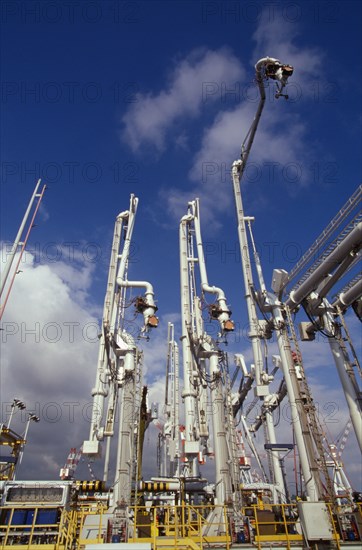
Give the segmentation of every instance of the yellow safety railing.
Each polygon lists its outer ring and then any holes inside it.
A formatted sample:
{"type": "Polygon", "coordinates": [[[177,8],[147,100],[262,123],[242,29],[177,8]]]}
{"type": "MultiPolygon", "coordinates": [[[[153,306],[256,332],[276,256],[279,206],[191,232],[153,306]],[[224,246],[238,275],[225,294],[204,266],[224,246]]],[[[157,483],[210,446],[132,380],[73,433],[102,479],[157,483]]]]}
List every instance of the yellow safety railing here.
{"type": "Polygon", "coordinates": [[[242,511],[245,518],[243,528],[244,542],[253,542],[257,544],[260,549],[263,542],[284,542],[289,550],[292,543],[302,542],[303,536],[298,522],[297,511],[295,505],[285,504],[279,504],[277,505],[264,505],[262,510],[258,505],[243,507],[242,511]]]}
{"type": "Polygon", "coordinates": [[[334,537],[337,543],[338,550],[341,548],[340,541],[362,541],[362,503],[353,503],[353,505],[342,506],[337,509],[337,515],[335,512],[331,504],[327,503],[328,508],[331,519],[334,537]]]}
{"type": "Polygon", "coordinates": [[[231,535],[226,506],[195,506],[183,503],[176,506],[131,506],[133,521],[130,525],[128,542],[151,542],[154,548],[168,547],[175,548],[179,546],[202,549],[211,544],[223,544],[223,548],[230,549],[231,535]]]}
{"type": "MultiPolygon", "coordinates": [[[[288,550],[304,542],[296,504],[264,504],[262,508],[257,504],[243,507],[236,528],[233,522],[233,515],[227,506],[197,506],[181,503],[180,505],[134,506],[128,509],[127,531],[123,534],[128,542],[150,542],[154,550],[182,547],[197,550],[219,545],[226,549],[230,548],[233,542],[253,543],[260,550],[265,543],[282,542],[288,550]]],[[[0,547],[4,550],[13,550],[14,545],[20,550],[36,549],[40,546],[45,550],[81,550],[85,544],[110,542],[112,517],[103,502],[93,506],[81,506],[71,510],[58,509],[57,515],[54,508],[46,505],[35,507],[23,519],[18,506],[0,507],[0,547]],[[54,523],[40,522],[52,518],[54,523]],[[45,512],[53,512],[53,516],[45,512]]],[[[362,506],[360,502],[352,506],[336,513],[331,504],[327,504],[332,528],[332,538],[336,546],[340,550],[342,541],[362,539],[362,506]]]]}
{"type": "Polygon", "coordinates": [[[37,547],[40,545],[42,548],[50,550],[60,550],[77,549],[86,543],[94,542],[99,543],[103,542],[104,525],[102,523],[102,516],[104,512],[104,508],[98,507],[92,509],[88,507],[80,508],[76,510],[70,510],[60,509],[55,522],[51,523],[46,523],[39,521],[41,512],[54,511],[54,507],[48,506],[32,507],[24,510],[30,510],[26,517],[27,523],[19,523],[19,505],[0,507],[0,548],[3,550],[11,550],[15,544],[17,549],[37,547]],[[88,526],[91,530],[94,526],[95,535],[93,539],[82,539],[81,535],[85,520],[85,518],[97,514],[94,525],[88,521],[88,526]]]}
{"type": "MultiPolygon", "coordinates": [[[[70,538],[69,530],[70,524],[70,514],[64,510],[60,510],[55,521],[51,523],[47,523],[40,521],[40,513],[54,512],[54,507],[41,506],[30,509],[26,517],[27,523],[20,523],[17,514],[20,508],[15,506],[11,507],[1,508],[2,520],[0,526],[0,544],[1,548],[12,548],[15,544],[18,548],[23,547],[29,548],[40,545],[55,549],[66,548],[70,538]]],[[[23,510],[25,515],[26,509],[23,510]]]]}
{"type": "Polygon", "coordinates": [[[72,549],[76,550],[82,547],[86,544],[100,544],[105,542],[106,533],[107,517],[105,517],[107,513],[107,506],[100,504],[97,506],[82,506],[76,510],[73,511],[73,517],[72,521],[73,529],[73,542],[72,549]],[[87,518],[86,531],[87,531],[85,538],[82,534],[85,524],[87,518]]]}
{"type": "MultiPolygon", "coordinates": [[[[243,541],[256,543],[259,549],[262,547],[262,543],[271,542],[285,542],[286,548],[290,549],[293,544],[303,541],[303,535],[300,523],[298,517],[297,507],[293,504],[279,504],[275,505],[264,505],[263,510],[257,505],[248,506],[241,509],[246,520],[243,527],[244,532],[243,541]]],[[[355,504],[353,511],[351,510],[335,514],[332,504],[326,503],[332,530],[331,537],[335,544],[338,550],[341,548],[340,542],[350,540],[360,541],[362,537],[362,507],[360,503],[355,504]]]]}

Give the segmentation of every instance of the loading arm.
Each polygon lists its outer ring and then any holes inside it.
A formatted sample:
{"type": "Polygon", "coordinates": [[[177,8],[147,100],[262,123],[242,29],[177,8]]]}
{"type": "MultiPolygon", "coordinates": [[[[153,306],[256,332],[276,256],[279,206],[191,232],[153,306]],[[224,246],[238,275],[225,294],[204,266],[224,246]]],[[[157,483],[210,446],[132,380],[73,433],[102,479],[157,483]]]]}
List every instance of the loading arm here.
{"type": "Polygon", "coordinates": [[[182,322],[182,335],[184,374],[184,389],[182,393],[185,404],[185,437],[184,448],[186,463],[190,465],[187,473],[194,475],[198,471],[194,468],[197,454],[202,458],[201,444],[208,454],[208,422],[210,415],[207,404],[209,398],[213,412],[211,416],[214,439],[215,461],[215,496],[218,503],[230,502],[238,499],[233,488],[239,484],[239,471],[235,467],[237,462],[230,447],[231,435],[228,426],[227,402],[223,374],[221,354],[217,344],[205,331],[201,310],[201,302],[196,287],[195,267],[198,263],[202,292],[208,292],[216,295],[217,304],[213,318],[219,321],[222,334],[234,328],[226,302],[225,294],[220,288],[209,285],[207,276],[201,236],[198,199],[188,203],[188,212],[180,221],[180,258],[182,322]]]}
{"type": "Polygon", "coordinates": [[[135,219],[138,203],[138,199],[131,194],[130,206],[129,210],[124,212],[118,216],[127,221],[127,228],[122,253],[120,258],[116,281],[117,285],[121,288],[145,288],[145,294],[144,298],[139,297],[136,301],[136,310],[144,315],[144,326],[141,332],[147,332],[148,328],[154,328],[158,326],[158,319],[155,315],[157,308],[154,301],[154,294],[152,285],[145,281],[127,281],[127,270],[132,236],[134,227],[135,219]]]}
{"type": "Polygon", "coordinates": [[[252,124],[241,148],[241,158],[240,179],[241,179],[254,139],[259,123],[266,99],[264,82],[268,79],[276,80],[279,84],[277,88],[276,98],[283,96],[287,99],[289,96],[281,94],[287,83],[288,78],[292,75],[294,70],[292,66],[283,64],[277,59],[269,57],[266,57],[259,60],[255,65],[256,75],[256,80],[259,90],[260,98],[257,110],[252,124]]]}
{"type": "Polygon", "coordinates": [[[218,320],[221,328],[221,333],[229,332],[234,330],[234,323],[230,318],[231,312],[227,306],[225,294],[221,288],[209,285],[206,269],[206,265],[203,248],[203,244],[201,234],[199,200],[198,198],[188,204],[192,214],[194,225],[198,257],[198,261],[201,281],[201,287],[202,291],[216,295],[217,306],[211,306],[210,311],[211,317],[218,320]]]}
{"type": "Polygon", "coordinates": [[[124,329],[126,288],[136,288],[140,287],[145,289],[144,297],[137,297],[135,301],[136,311],[143,314],[144,324],[142,331],[146,332],[151,328],[157,327],[158,323],[152,285],[145,281],[128,281],[127,274],[131,243],[138,203],[138,198],[131,194],[129,210],[120,213],[116,219],[103,315],[103,327],[101,335],[95,387],[92,391],[93,399],[92,418],[89,439],[83,443],[83,454],[96,458],[100,456],[100,441],[106,439],[106,448],[104,460],[104,481],[107,481],[110,456],[110,441],[115,432],[115,424],[118,415],[117,450],[114,501],[116,506],[122,502],[129,503],[132,479],[137,476],[137,461],[142,459],[141,454],[137,456],[137,443],[135,439],[135,426],[139,425],[140,405],[140,384],[142,368],[142,354],[138,349],[131,334],[124,329]],[[107,411],[104,413],[107,399],[107,411]]]}
{"type": "Polygon", "coordinates": [[[158,325],[158,319],[155,314],[158,309],[154,301],[154,295],[153,288],[151,284],[145,281],[125,281],[120,278],[122,277],[117,277],[117,284],[122,288],[145,288],[145,292],[144,297],[137,297],[135,306],[137,311],[143,314],[144,320],[144,326],[141,332],[146,332],[150,328],[156,328],[158,325]]]}

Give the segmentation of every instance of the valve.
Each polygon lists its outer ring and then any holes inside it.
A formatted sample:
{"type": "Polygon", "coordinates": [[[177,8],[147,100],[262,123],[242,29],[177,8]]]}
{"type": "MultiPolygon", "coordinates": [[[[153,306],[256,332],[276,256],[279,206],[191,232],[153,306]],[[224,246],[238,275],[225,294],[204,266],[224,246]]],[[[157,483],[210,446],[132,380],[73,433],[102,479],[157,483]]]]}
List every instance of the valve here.
{"type": "Polygon", "coordinates": [[[158,309],[157,306],[149,304],[146,299],[142,296],[138,296],[135,301],[135,307],[136,311],[144,315],[145,323],[146,326],[152,328],[156,328],[159,322],[158,318],[155,314],[158,309]]]}
{"type": "Polygon", "coordinates": [[[294,69],[292,65],[286,64],[282,64],[277,60],[274,59],[269,62],[266,62],[264,72],[265,78],[269,78],[277,81],[281,84],[277,85],[277,91],[275,95],[275,98],[283,97],[287,100],[289,96],[287,94],[283,94],[282,92],[287,83],[288,78],[293,75],[294,69]]]}
{"type": "Polygon", "coordinates": [[[209,309],[209,314],[211,319],[218,320],[220,323],[224,332],[230,332],[234,330],[234,323],[229,317],[232,313],[229,309],[224,309],[218,304],[211,304],[208,309],[209,309]]]}

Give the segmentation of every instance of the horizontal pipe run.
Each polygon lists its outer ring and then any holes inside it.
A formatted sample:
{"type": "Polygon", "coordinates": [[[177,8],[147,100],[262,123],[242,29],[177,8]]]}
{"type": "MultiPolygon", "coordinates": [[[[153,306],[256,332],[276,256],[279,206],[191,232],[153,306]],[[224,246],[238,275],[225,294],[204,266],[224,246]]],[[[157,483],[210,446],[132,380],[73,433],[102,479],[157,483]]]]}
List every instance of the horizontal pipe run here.
{"type": "Polygon", "coordinates": [[[342,310],[345,309],[362,296],[362,279],[355,283],[352,287],[345,292],[340,294],[337,300],[331,305],[335,308],[340,307],[342,310]]]}
{"type": "Polygon", "coordinates": [[[301,285],[299,288],[291,291],[289,298],[286,303],[286,306],[293,310],[314,290],[315,290],[325,277],[330,273],[343,261],[346,256],[352,252],[357,253],[362,245],[362,222],[359,222],[353,230],[317,268],[301,285]]]}

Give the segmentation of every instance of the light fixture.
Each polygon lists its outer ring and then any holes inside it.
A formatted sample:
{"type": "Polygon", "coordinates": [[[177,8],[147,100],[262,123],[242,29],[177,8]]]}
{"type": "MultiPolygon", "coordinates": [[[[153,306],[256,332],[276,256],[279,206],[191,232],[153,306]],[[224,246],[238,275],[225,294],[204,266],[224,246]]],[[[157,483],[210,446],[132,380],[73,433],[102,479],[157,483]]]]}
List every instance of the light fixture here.
{"type": "Polygon", "coordinates": [[[20,410],[24,410],[26,407],[25,403],[22,401],[16,398],[14,398],[11,406],[11,410],[8,423],[8,430],[10,427],[11,422],[15,409],[16,408],[18,408],[20,410]]]}

